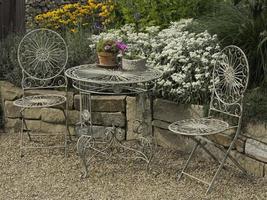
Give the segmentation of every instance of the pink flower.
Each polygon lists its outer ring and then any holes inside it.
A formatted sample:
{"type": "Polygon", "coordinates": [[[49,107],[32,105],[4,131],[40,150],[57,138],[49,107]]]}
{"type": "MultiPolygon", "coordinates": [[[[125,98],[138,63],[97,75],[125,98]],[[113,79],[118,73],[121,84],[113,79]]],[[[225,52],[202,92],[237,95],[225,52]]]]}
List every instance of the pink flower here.
{"type": "Polygon", "coordinates": [[[128,47],[125,43],[121,42],[116,41],[118,42],[116,42],[116,47],[123,52],[128,49],[128,47]]]}

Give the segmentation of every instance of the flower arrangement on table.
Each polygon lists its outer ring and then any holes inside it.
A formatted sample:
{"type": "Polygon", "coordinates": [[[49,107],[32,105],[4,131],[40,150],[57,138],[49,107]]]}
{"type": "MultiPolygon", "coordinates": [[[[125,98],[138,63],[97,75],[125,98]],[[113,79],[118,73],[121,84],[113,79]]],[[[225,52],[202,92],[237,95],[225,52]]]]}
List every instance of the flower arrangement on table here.
{"type": "Polygon", "coordinates": [[[128,47],[127,45],[120,41],[100,39],[97,44],[96,47],[99,63],[100,66],[108,67],[109,68],[113,68],[117,67],[117,58],[118,54],[124,54],[124,53],[128,47]]]}

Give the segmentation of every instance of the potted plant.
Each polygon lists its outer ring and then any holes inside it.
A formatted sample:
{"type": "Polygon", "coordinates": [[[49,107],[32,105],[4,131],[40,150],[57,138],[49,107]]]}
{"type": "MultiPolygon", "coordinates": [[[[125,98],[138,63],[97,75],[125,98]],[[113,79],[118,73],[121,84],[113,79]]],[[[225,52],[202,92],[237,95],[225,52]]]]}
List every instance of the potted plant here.
{"type": "Polygon", "coordinates": [[[146,69],[146,58],[143,56],[142,56],[140,52],[136,50],[131,50],[129,51],[124,53],[123,57],[122,58],[122,69],[127,70],[134,70],[141,71],[146,69]]]}
{"type": "Polygon", "coordinates": [[[98,56],[99,64],[101,67],[112,68],[116,68],[117,66],[117,56],[120,51],[124,51],[127,47],[123,42],[121,42],[113,40],[108,40],[100,39],[97,44],[97,52],[98,56]]]}

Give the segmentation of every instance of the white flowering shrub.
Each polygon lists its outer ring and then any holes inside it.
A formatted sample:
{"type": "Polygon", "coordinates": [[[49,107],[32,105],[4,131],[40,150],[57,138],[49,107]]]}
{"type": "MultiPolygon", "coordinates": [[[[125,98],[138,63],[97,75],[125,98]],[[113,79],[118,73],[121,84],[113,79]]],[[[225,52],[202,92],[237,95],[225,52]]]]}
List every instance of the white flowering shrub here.
{"type": "Polygon", "coordinates": [[[140,49],[142,53],[146,56],[150,67],[154,67],[164,72],[164,76],[158,83],[158,95],[164,98],[182,103],[196,103],[206,101],[210,93],[212,73],[213,66],[220,50],[216,35],[212,36],[207,32],[197,34],[186,31],[186,27],[192,20],[190,19],[172,23],[167,29],[159,30],[159,27],[149,27],[143,32],[139,33],[135,32],[133,26],[127,25],[118,30],[111,30],[107,33],[102,33],[99,35],[91,37],[93,41],[97,42],[100,38],[121,40],[127,44],[132,48],[140,49]]]}
{"type": "Polygon", "coordinates": [[[139,50],[141,55],[148,57],[151,52],[152,48],[152,46],[150,42],[153,37],[159,32],[159,27],[149,27],[147,32],[136,32],[133,25],[126,24],[128,25],[125,25],[119,29],[112,29],[107,32],[100,33],[99,35],[93,35],[91,39],[93,44],[90,48],[95,48],[95,44],[101,39],[107,40],[108,39],[121,41],[127,44],[128,48],[133,49],[139,50]]]}

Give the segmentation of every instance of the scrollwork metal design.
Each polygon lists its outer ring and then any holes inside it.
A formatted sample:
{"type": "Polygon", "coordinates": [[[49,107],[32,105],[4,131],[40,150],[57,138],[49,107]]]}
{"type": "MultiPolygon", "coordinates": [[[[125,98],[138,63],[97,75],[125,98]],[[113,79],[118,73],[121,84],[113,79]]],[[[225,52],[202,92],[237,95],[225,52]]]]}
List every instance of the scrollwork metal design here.
{"type": "Polygon", "coordinates": [[[159,71],[152,68],[149,68],[145,70],[141,71],[130,71],[116,70],[112,70],[101,68],[96,66],[96,64],[88,64],[86,65],[85,65],[74,67],[66,71],[66,75],[72,79],[77,81],[90,83],[97,84],[103,84],[108,85],[106,84],[112,85],[113,87],[117,87],[115,85],[131,84],[142,83],[152,81],[157,79],[161,77],[163,73],[159,71]]]}
{"type": "Polygon", "coordinates": [[[240,117],[242,113],[242,107],[240,103],[228,104],[226,104],[220,101],[217,97],[213,97],[212,101],[211,102],[210,108],[212,111],[216,111],[222,113],[224,113],[228,115],[236,117],[240,117]]]}
{"type": "Polygon", "coordinates": [[[22,88],[27,89],[42,88],[46,88],[53,87],[51,88],[60,87],[66,87],[67,85],[67,81],[65,76],[63,75],[58,75],[58,76],[52,79],[43,80],[35,79],[31,77],[24,77],[22,81],[22,88]]]}
{"type": "Polygon", "coordinates": [[[243,95],[247,87],[249,74],[249,67],[247,59],[245,54],[240,48],[236,46],[231,45],[224,48],[219,55],[214,67],[213,76],[213,92],[210,105],[210,110],[219,112],[227,114],[236,117],[240,117],[242,113],[242,103],[243,95]]]}
{"type": "Polygon", "coordinates": [[[47,29],[37,29],[33,30],[25,35],[19,44],[18,51],[18,58],[19,64],[23,71],[27,76],[37,80],[43,80],[41,81],[52,79],[61,74],[65,67],[67,63],[68,57],[68,53],[67,46],[63,38],[59,34],[54,31],[47,29]]]}
{"type": "Polygon", "coordinates": [[[169,130],[170,130],[175,133],[183,135],[199,135],[199,136],[216,134],[224,131],[229,127],[228,123],[221,120],[213,119],[199,118],[201,119],[190,119],[178,121],[173,123],[169,125],[169,130]]]}
{"type": "Polygon", "coordinates": [[[234,104],[238,102],[241,98],[247,87],[249,74],[249,68],[248,62],[246,56],[242,50],[238,47],[231,45],[223,49],[218,57],[214,67],[213,76],[213,80],[214,94],[222,103],[227,104],[234,104]]]}
{"type": "Polygon", "coordinates": [[[14,105],[25,108],[39,108],[50,107],[63,104],[65,101],[66,103],[66,97],[61,95],[37,95],[33,96],[30,96],[24,97],[15,101],[14,100],[14,105]]]}

